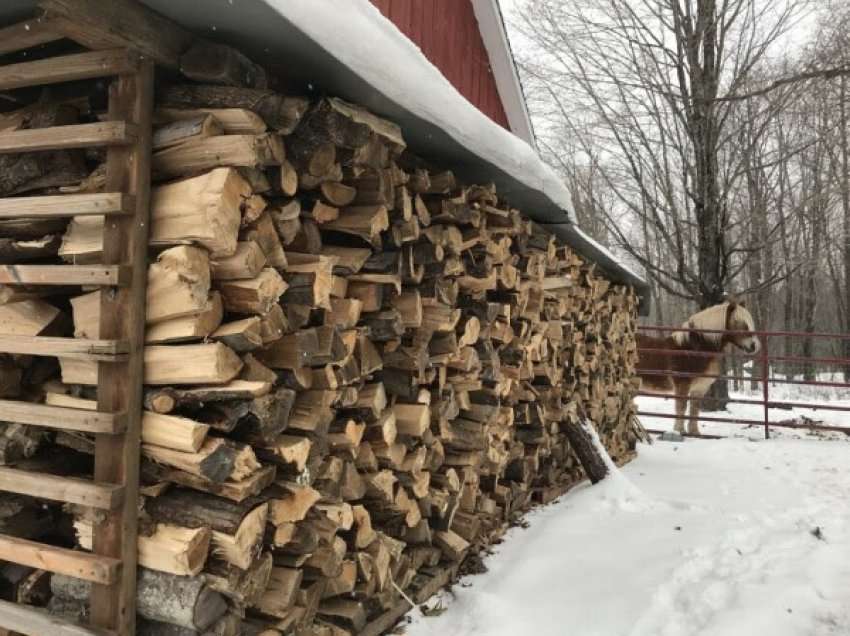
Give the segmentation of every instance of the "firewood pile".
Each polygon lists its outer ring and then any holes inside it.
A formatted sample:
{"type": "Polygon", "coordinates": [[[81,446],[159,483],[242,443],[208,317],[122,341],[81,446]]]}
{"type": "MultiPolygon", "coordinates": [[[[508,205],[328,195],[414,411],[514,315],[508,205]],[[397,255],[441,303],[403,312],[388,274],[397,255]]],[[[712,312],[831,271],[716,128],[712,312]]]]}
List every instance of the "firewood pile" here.
{"type": "MultiPolygon", "coordinates": [[[[139,634],[375,634],[392,626],[405,595],[420,601],[450,579],[464,558],[493,540],[534,503],[547,502],[584,477],[563,431],[584,416],[593,422],[614,460],[627,461],[633,453],[634,296],[508,205],[492,184],[466,184],[408,151],[399,127],[339,98],[290,98],[267,89],[180,83],[159,87],[155,117],[142,438],[138,598],[139,634]]],[[[99,290],[0,287],[0,323],[4,334],[99,337],[99,290]]],[[[104,219],[90,216],[56,220],[0,221],[0,257],[3,263],[99,263],[104,219]]],[[[1,396],[81,409],[96,409],[97,363],[81,360],[8,356],[0,361],[1,396]]],[[[102,191],[106,175],[97,152],[63,151],[1,159],[0,195],[102,191]]],[[[93,439],[81,433],[55,432],[21,424],[0,424],[0,463],[70,475],[90,475],[93,439]]],[[[98,511],[83,505],[54,506],[16,495],[0,503],[1,532],[90,550],[98,511]]],[[[12,600],[43,605],[64,616],[85,617],[89,583],[11,565],[0,569],[0,590],[12,600]]],[[[0,116],[0,130],[96,120],[98,112],[78,102],[41,102],[0,116]]]]}

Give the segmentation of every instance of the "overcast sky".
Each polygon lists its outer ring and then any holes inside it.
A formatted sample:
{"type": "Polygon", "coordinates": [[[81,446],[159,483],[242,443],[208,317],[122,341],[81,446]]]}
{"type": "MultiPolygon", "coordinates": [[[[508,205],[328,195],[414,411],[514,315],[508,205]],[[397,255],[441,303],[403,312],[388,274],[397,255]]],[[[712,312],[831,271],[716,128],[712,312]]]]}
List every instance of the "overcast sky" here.
{"type": "MultiPolygon", "coordinates": [[[[512,23],[514,19],[515,13],[523,4],[524,0],[497,0],[502,10],[505,20],[511,45],[515,51],[520,50],[523,44],[515,29],[512,28],[512,23]]],[[[805,20],[800,22],[793,31],[788,34],[784,45],[788,47],[798,47],[803,45],[810,36],[815,24],[815,14],[813,13],[805,20]]],[[[632,0],[619,0],[627,2],[632,0]]],[[[634,1],[639,2],[642,0],[635,0],[634,1]]]]}

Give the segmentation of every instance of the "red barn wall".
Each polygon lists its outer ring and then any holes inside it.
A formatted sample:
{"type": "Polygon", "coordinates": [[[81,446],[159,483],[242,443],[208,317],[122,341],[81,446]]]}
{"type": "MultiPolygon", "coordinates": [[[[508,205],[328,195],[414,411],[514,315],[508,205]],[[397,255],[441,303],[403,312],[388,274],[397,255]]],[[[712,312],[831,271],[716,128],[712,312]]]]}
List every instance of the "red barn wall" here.
{"type": "Polygon", "coordinates": [[[510,131],[509,125],[490,66],[488,55],[479,31],[471,0],[370,0],[373,4],[422,50],[424,54],[443,74],[463,96],[494,121],[510,131]]]}

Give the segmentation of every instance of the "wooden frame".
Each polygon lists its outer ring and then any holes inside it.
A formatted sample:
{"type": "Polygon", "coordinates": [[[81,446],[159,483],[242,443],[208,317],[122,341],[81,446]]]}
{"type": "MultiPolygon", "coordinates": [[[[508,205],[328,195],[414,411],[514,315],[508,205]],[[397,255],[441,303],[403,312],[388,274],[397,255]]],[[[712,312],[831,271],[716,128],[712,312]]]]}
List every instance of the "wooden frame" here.
{"type": "MultiPolygon", "coordinates": [[[[126,40],[113,38],[106,49],[0,67],[0,90],[111,76],[108,117],[104,122],[0,133],[0,154],[98,146],[108,148],[105,193],[20,197],[0,200],[0,219],[106,214],[111,218],[105,225],[103,257],[100,265],[0,265],[1,284],[98,285],[110,293],[101,293],[100,339],[0,336],[0,352],[84,359],[98,361],[98,410],[93,411],[6,400],[0,401],[7,421],[91,433],[95,436],[94,480],[6,468],[0,469],[0,490],[101,509],[102,515],[94,526],[91,554],[0,534],[0,559],[80,578],[92,582],[90,627],[74,624],[21,605],[0,602],[0,627],[30,634],[135,634],[138,499],[149,205],[154,62],[124,47],[126,40]]],[[[1,51],[7,52],[67,37],[89,43],[73,34],[85,32],[85,19],[77,25],[59,13],[2,29],[1,51]]],[[[89,13],[104,3],[88,2],[89,13]]]]}
{"type": "Polygon", "coordinates": [[[115,362],[100,362],[98,376],[98,411],[126,413],[126,432],[122,435],[97,434],[95,448],[95,481],[124,484],[125,490],[123,505],[105,516],[105,521],[94,526],[93,549],[96,554],[119,559],[123,565],[119,579],[111,584],[93,584],[91,600],[91,618],[94,625],[115,629],[118,633],[132,635],[135,631],[138,498],[143,365],[150,191],[154,64],[148,61],[141,63],[138,74],[119,76],[110,88],[109,120],[130,122],[139,133],[136,145],[125,147],[112,147],[108,150],[106,191],[126,193],[134,197],[136,209],[134,216],[116,216],[114,222],[106,225],[104,235],[103,263],[128,266],[133,270],[130,286],[109,294],[101,293],[101,337],[128,341],[130,347],[127,359],[115,362]]]}

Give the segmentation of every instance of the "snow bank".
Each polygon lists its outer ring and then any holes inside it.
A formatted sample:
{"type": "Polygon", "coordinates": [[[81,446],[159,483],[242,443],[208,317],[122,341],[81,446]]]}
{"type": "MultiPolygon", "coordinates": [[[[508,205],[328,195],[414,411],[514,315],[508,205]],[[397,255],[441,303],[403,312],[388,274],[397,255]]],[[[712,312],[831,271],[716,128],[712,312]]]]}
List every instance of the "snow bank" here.
{"type": "Polygon", "coordinates": [[[632,485],[624,490],[629,497],[637,490],[649,506],[599,506],[600,496],[619,495],[623,484],[607,478],[595,486],[582,486],[552,505],[530,513],[528,529],[512,528],[495,554],[485,560],[489,573],[466,578],[438,600],[448,608],[440,617],[418,618],[404,632],[409,636],[565,636],[733,636],[755,634],[778,636],[850,635],[850,526],[848,446],[842,443],[804,440],[751,441],[735,439],[713,441],[661,442],[640,449],[639,457],[617,473],[632,485]]]}

